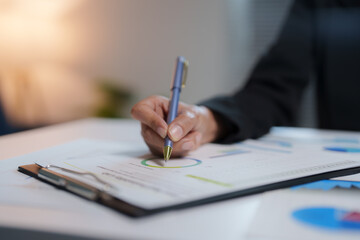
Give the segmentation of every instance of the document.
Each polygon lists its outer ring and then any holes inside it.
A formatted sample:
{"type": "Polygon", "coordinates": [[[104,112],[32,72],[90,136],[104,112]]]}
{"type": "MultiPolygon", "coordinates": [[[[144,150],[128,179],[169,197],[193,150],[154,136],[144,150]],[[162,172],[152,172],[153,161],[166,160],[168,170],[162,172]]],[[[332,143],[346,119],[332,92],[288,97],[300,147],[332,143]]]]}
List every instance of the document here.
{"type": "MultiPolygon", "coordinates": [[[[43,166],[52,165],[81,172],[90,172],[109,185],[105,185],[89,175],[81,176],[50,167],[50,169],[80,180],[110,192],[113,196],[139,207],[146,209],[152,209],[180,204],[244,190],[264,185],[327,172],[360,166],[360,159],[358,154],[328,150],[325,148],[331,146],[352,147],[360,145],[354,141],[349,144],[349,138],[341,139],[345,142],[333,141],[333,137],[324,136],[323,141],[310,142],[275,133],[258,140],[250,140],[230,145],[207,144],[183,158],[171,159],[165,164],[164,160],[150,155],[147,148],[138,146],[125,142],[117,142],[89,139],[84,139],[68,143],[24,156],[28,160],[35,162],[43,166]]],[[[351,136],[353,140],[358,136],[351,136]]]]}
{"type": "Polygon", "coordinates": [[[329,191],[300,189],[295,190],[290,189],[267,192],[262,196],[260,205],[247,233],[246,239],[267,239],[306,240],[310,240],[314,239],[319,240],[359,240],[360,223],[359,190],[335,189],[329,191]]]}

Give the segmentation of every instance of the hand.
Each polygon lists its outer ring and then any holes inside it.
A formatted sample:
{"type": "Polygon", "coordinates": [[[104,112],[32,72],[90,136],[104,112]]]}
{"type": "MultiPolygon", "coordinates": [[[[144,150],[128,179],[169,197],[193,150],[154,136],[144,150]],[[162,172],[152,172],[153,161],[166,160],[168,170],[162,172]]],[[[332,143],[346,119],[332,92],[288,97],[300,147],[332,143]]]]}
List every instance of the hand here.
{"type": "Polygon", "coordinates": [[[207,108],[202,106],[190,105],[180,102],[178,108],[178,114],[172,123],[168,126],[165,119],[168,113],[169,99],[161,96],[151,96],[137,103],[131,110],[132,117],[140,121],[141,123],[141,133],[145,141],[152,153],[159,156],[163,155],[164,138],[168,135],[173,142],[173,147],[172,156],[176,157],[185,155],[190,151],[197,149],[201,145],[215,140],[219,131],[219,127],[213,113],[207,108]]]}

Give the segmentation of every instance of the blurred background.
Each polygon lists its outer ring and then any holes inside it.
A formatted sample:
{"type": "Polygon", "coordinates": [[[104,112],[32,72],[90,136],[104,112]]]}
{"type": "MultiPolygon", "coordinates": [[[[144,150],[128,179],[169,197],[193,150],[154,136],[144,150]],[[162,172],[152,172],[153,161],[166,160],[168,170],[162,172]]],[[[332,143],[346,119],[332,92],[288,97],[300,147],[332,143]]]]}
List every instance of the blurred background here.
{"type": "Polygon", "coordinates": [[[105,117],[130,117],[129,111],[134,103],[141,99],[154,94],[168,95],[176,56],[183,55],[190,61],[190,65],[187,86],[181,97],[184,102],[195,103],[218,94],[229,94],[244,83],[253,65],[275,38],[292,1],[287,0],[104,0],[0,0],[0,135],[16,131],[94,116],[105,117]]]}

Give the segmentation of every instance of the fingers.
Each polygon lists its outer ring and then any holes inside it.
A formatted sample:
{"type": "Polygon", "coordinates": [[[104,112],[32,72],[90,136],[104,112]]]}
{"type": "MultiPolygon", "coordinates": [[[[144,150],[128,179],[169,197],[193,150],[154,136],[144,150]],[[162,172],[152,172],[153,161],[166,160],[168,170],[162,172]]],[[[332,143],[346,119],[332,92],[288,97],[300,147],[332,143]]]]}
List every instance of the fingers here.
{"type": "Polygon", "coordinates": [[[204,137],[204,130],[207,127],[202,127],[206,122],[201,115],[204,115],[199,107],[182,103],[179,104],[179,108],[178,115],[170,125],[168,126],[164,119],[167,114],[169,101],[167,98],[156,96],[152,96],[141,101],[133,107],[131,113],[133,117],[141,122],[142,134],[143,138],[153,154],[160,156],[164,155],[163,154],[164,139],[167,134],[173,142],[173,146],[172,157],[182,156],[187,154],[188,152],[196,149],[203,143],[204,137]]]}
{"type": "Polygon", "coordinates": [[[179,141],[174,143],[173,147],[172,156],[173,157],[178,157],[182,156],[187,155],[188,152],[195,150],[201,145],[201,140],[202,136],[200,132],[192,132],[188,134],[183,138],[179,141]]]}
{"type": "Polygon", "coordinates": [[[168,133],[169,136],[172,141],[176,142],[183,138],[185,136],[191,131],[196,130],[194,129],[197,124],[197,119],[196,115],[193,111],[189,110],[185,110],[185,111],[179,113],[179,114],[169,126],[168,133]]]}
{"type": "MultiPolygon", "coordinates": [[[[196,149],[201,145],[201,141],[202,135],[200,132],[190,132],[178,142],[174,142],[173,146],[172,157],[177,157],[186,155],[188,152],[196,149]]],[[[153,154],[159,156],[159,157],[163,157],[163,153],[164,141],[159,135],[148,126],[142,123],[141,128],[142,126],[142,130],[141,132],[144,139],[149,148],[153,154]]]]}
{"type": "Polygon", "coordinates": [[[155,131],[148,126],[144,124],[141,124],[141,133],[143,138],[145,142],[148,146],[151,151],[154,155],[161,156],[163,155],[163,151],[164,139],[158,135],[155,131]]]}
{"type": "Polygon", "coordinates": [[[167,99],[162,97],[154,96],[155,97],[150,97],[141,101],[134,106],[131,111],[131,114],[133,118],[138,120],[142,123],[148,126],[161,137],[165,139],[167,132],[167,124],[163,118],[164,114],[164,109],[168,101],[167,99]]]}

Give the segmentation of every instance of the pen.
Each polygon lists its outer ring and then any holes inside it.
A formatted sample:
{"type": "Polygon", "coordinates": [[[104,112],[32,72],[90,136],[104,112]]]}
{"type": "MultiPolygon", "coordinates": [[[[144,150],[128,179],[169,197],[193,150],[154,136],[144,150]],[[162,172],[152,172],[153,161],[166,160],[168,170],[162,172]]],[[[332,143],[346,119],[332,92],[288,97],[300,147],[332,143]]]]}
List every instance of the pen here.
{"type": "MultiPolygon", "coordinates": [[[[173,80],[171,87],[171,99],[169,105],[169,110],[167,118],[167,123],[168,125],[176,118],[178,109],[178,105],[180,97],[181,89],[185,86],[187,74],[188,66],[188,62],[184,57],[180,56],[176,58],[176,65],[173,80]]],[[[168,136],[166,136],[164,144],[163,155],[164,153],[164,159],[166,163],[170,158],[172,151],[173,147],[173,143],[168,136]]]]}

